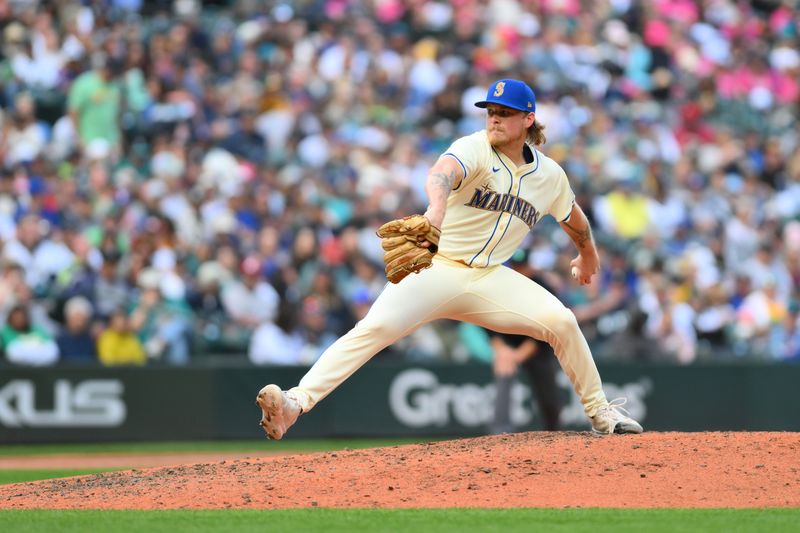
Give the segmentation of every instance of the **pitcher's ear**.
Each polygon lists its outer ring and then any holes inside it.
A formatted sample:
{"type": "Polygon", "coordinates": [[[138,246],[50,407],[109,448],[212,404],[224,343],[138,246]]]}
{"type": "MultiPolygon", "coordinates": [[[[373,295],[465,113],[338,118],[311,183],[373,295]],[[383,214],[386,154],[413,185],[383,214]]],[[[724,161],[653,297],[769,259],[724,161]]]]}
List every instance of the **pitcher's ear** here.
{"type": "Polygon", "coordinates": [[[536,120],[536,116],[535,113],[531,112],[527,114],[527,119],[530,119],[528,126],[529,127],[534,124],[536,120]]]}

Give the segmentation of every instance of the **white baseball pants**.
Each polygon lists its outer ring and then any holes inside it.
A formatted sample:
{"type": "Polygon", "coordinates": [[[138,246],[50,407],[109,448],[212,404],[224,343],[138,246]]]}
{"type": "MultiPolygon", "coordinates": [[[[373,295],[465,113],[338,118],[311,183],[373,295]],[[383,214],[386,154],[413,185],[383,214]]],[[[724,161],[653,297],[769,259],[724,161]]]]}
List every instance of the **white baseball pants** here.
{"type": "Polygon", "coordinates": [[[544,288],[525,276],[507,267],[470,268],[437,255],[432,267],[417,274],[411,274],[398,284],[388,284],[363,319],[325,351],[293,390],[305,412],[312,408],[381,350],[428,322],[442,318],[466,321],[498,332],[524,335],[547,342],[552,346],[560,364],[581,400],[586,413],[590,417],[607,403],[601,384],[601,380],[587,343],[572,312],[544,288]]]}

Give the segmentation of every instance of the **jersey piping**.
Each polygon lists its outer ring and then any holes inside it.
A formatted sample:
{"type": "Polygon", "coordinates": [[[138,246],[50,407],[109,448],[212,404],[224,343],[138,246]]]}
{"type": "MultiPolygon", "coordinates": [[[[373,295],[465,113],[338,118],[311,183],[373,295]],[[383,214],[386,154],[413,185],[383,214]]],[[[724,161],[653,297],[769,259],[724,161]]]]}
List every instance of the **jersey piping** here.
{"type": "Polygon", "coordinates": [[[452,190],[458,190],[461,186],[467,179],[467,171],[465,166],[461,160],[454,154],[451,152],[447,152],[443,155],[449,156],[455,159],[460,165],[461,166],[464,173],[464,176],[457,187],[452,190]]]}
{"type": "Polygon", "coordinates": [[[501,218],[502,217],[502,213],[498,217],[492,232],[486,243],[484,245],[473,257],[469,263],[470,267],[474,261],[483,251],[488,245],[491,241],[494,235],[495,234],[501,218]]]}
{"type": "MultiPolygon", "coordinates": [[[[521,194],[522,184],[522,179],[527,176],[532,174],[538,170],[539,164],[538,151],[533,150],[536,158],[536,167],[530,171],[520,176],[519,181],[518,193],[514,198],[518,201],[521,194]]],[[[501,237],[492,249],[487,258],[487,265],[490,263],[492,254],[504,237],[513,220],[513,216],[509,213],[510,218],[509,223],[506,227],[501,237]]],[[[513,187],[513,176],[512,178],[512,189],[513,187]]]]}
{"type": "Polygon", "coordinates": [[[570,210],[567,216],[562,220],[559,222],[565,222],[569,220],[571,217],[573,207],[574,209],[575,204],[575,200],[573,197],[570,210]]]}
{"type": "MultiPolygon", "coordinates": [[[[469,263],[470,267],[477,257],[484,251],[491,241],[505,212],[501,211],[496,221],[495,225],[491,234],[482,248],[473,257],[469,263]]],[[[513,174],[503,160],[499,156],[494,148],[492,146],[492,151],[504,167],[509,174],[510,180],[510,184],[508,194],[511,195],[514,183],[513,174]]],[[[506,226],[505,230],[493,249],[499,244],[508,228],[508,226],[506,226]]],[[[487,266],[488,264],[488,256],[487,258],[487,266]]],[[[489,258],[491,255],[490,251],[489,258]]]]}

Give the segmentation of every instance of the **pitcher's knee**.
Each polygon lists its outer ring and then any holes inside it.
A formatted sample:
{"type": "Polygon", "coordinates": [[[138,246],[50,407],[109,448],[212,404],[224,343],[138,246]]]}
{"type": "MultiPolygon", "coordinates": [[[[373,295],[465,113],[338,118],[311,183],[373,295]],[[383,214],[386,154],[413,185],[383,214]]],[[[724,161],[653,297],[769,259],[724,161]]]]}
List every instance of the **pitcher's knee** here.
{"type": "Polygon", "coordinates": [[[561,337],[572,334],[579,331],[579,326],[576,318],[573,312],[565,306],[564,308],[553,314],[549,321],[548,326],[557,337],[561,337]]]}

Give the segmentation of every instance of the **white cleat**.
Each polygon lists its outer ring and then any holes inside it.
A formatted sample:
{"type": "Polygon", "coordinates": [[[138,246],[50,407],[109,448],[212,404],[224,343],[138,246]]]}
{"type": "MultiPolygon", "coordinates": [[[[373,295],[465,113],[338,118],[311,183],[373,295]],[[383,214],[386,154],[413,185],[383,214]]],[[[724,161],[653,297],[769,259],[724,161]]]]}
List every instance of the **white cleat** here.
{"type": "Polygon", "coordinates": [[[260,424],[269,439],[280,440],[294,423],[302,412],[302,408],[293,393],[282,391],[277,385],[271,384],[261,389],[255,401],[262,411],[262,418],[260,424]]]}
{"type": "Polygon", "coordinates": [[[606,407],[600,408],[595,415],[591,419],[593,432],[604,434],[638,434],[643,432],[642,426],[636,421],[628,416],[628,412],[622,406],[628,401],[624,398],[618,398],[609,403],[606,407]]]}

